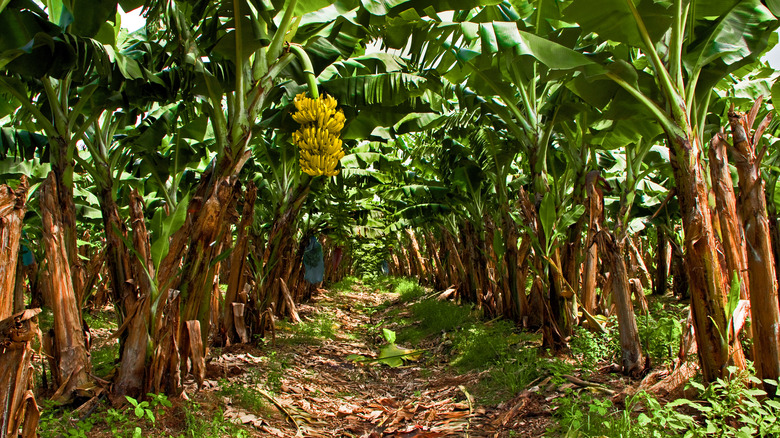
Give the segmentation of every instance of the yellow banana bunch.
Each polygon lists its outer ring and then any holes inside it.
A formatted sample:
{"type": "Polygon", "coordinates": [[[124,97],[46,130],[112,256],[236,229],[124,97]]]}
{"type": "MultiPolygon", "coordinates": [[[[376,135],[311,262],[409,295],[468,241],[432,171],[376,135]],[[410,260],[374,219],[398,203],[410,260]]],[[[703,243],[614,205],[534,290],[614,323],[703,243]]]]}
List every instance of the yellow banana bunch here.
{"type": "Polygon", "coordinates": [[[344,153],[342,149],[342,140],[338,137],[345,124],[345,117],[342,110],[337,109],[337,100],[331,96],[323,95],[316,99],[306,97],[303,92],[294,98],[294,104],[297,110],[291,117],[302,126],[293,133],[293,141],[298,146],[300,153],[300,163],[302,171],[313,176],[323,175],[332,176],[338,174],[337,166],[340,159],[344,157],[344,153]]]}

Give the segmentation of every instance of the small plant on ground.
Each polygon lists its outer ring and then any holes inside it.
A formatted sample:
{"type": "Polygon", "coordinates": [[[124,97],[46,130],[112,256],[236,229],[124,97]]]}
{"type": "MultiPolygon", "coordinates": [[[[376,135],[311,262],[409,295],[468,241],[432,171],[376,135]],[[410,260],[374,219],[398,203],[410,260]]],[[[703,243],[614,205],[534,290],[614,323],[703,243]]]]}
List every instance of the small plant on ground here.
{"type": "Polygon", "coordinates": [[[243,382],[231,382],[225,379],[220,379],[218,394],[229,399],[233,405],[242,409],[252,412],[262,411],[267,408],[265,397],[254,387],[243,382]]]}
{"type": "Polygon", "coordinates": [[[609,399],[599,399],[587,393],[578,396],[571,392],[565,397],[559,398],[556,412],[557,424],[548,430],[548,436],[585,437],[619,437],[623,438],[642,437],[702,437],[709,436],[747,438],[755,436],[765,437],[778,436],[780,429],[777,419],[780,414],[780,402],[765,398],[766,394],[763,390],[750,388],[749,385],[762,383],[749,371],[738,371],[730,366],[728,378],[718,379],[708,387],[693,381],[689,384],[698,391],[698,400],[680,399],[664,404],[648,393],[642,392],[626,399],[625,409],[618,409],[609,399]]]}
{"type": "Polygon", "coordinates": [[[325,312],[320,312],[311,318],[302,321],[296,324],[292,324],[280,321],[277,329],[287,331],[291,334],[289,337],[278,339],[282,342],[293,345],[306,344],[317,344],[327,339],[333,339],[336,334],[336,324],[332,314],[325,312]]]}
{"type": "Polygon", "coordinates": [[[201,404],[194,402],[189,402],[182,406],[186,429],[184,436],[188,438],[219,438],[226,437],[245,438],[250,436],[246,430],[231,422],[225,419],[223,414],[223,410],[219,408],[213,411],[208,409],[201,409],[201,404]],[[211,411],[214,415],[206,415],[211,411]]]}
{"type": "Polygon", "coordinates": [[[403,278],[398,281],[395,286],[394,292],[399,294],[401,301],[406,302],[413,301],[421,297],[425,294],[425,289],[421,286],[419,284],[416,279],[403,278]]]}
{"type": "Polygon", "coordinates": [[[580,326],[573,327],[574,332],[569,344],[572,351],[573,356],[577,358],[584,370],[593,369],[596,364],[603,361],[610,361],[615,359],[620,351],[619,340],[617,336],[617,325],[616,318],[612,318],[612,323],[606,326],[607,333],[592,331],[580,326]]]}

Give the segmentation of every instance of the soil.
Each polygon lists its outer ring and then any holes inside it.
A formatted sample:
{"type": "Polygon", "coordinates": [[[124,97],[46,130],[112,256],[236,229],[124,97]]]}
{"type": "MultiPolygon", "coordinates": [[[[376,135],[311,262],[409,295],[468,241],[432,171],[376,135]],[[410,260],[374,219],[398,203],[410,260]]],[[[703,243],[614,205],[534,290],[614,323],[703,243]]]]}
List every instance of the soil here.
{"type": "MultiPolygon", "coordinates": [[[[143,436],[190,436],[187,416],[201,416],[207,421],[220,411],[226,420],[239,424],[245,435],[263,437],[510,437],[542,437],[553,421],[554,399],[565,395],[565,389],[584,390],[574,383],[551,385],[549,379],[538,382],[502,402],[491,403],[489,398],[479,396],[477,389],[486,372],[460,372],[449,363],[442,338],[427,339],[418,347],[426,353],[398,367],[388,367],[375,359],[384,341],[377,327],[391,327],[406,306],[397,294],[381,292],[356,283],[350,291],[336,293],[320,288],[311,301],[298,309],[302,319],[333,321],[332,337],[324,339],[302,334],[289,324],[280,324],[274,339],[261,346],[240,344],[210,351],[207,358],[206,380],[199,390],[194,379],[186,380],[185,399],[172,400],[173,406],[158,412],[155,426],[145,425],[143,436]]],[[[588,380],[615,390],[616,402],[628,382],[618,375],[603,371],[589,374],[588,380]]],[[[93,430],[91,436],[111,435],[109,430],[93,430]]]]}

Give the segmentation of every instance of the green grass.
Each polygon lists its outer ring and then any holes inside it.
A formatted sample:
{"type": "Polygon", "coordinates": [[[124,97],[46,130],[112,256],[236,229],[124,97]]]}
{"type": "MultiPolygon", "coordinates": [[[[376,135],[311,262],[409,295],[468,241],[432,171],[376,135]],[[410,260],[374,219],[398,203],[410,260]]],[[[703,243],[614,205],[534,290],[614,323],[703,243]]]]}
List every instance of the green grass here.
{"type": "Polygon", "coordinates": [[[403,278],[394,283],[394,292],[400,294],[400,300],[404,302],[409,302],[421,298],[425,293],[425,289],[419,285],[416,279],[403,278]]]}
{"type": "Polygon", "coordinates": [[[89,312],[85,311],[82,316],[90,329],[108,329],[113,331],[117,329],[116,316],[114,312],[98,311],[89,312]]]}
{"type": "Polygon", "coordinates": [[[359,278],[352,276],[347,276],[342,279],[336,283],[330,285],[330,289],[334,291],[338,291],[351,290],[352,286],[357,285],[362,285],[363,283],[359,278]]]}
{"type": "Polygon", "coordinates": [[[105,345],[100,348],[94,348],[90,351],[90,355],[94,374],[99,377],[107,377],[116,366],[116,361],[119,356],[119,347],[118,343],[114,342],[105,345]]]}
{"type": "Polygon", "coordinates": [[[267,399],[255,388],[251,385],[248,385],[243,382],[231,382],[224,379],[220,379],[219,384],[219,390],[216,392],[221,396],[229,398],[234,406],[253,413],[263,412],[268,411],[267,399]]]}
{"type": "Polygon", "coordinates": [[[315,315],[313,318],[304,320],[299,323],[294,324],[284,321],[277,322],[277,331],[290,333],[288,337],[280,337],[277,341],[291,345],[310,344],[318,344],[327,339],[332,339],[336,336],[337,325],[333,317],[330,313],[322,312],[315,315]]]}

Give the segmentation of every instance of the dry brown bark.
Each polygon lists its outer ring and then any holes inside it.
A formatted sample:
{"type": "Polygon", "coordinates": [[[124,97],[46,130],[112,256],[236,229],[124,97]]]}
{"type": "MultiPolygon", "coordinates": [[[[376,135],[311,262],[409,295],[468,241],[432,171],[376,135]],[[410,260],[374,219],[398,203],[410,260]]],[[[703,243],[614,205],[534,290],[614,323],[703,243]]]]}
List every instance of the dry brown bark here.
{"type": "Polygon", "coordinates": [[[56,394],[67,400],[76,388],[86,385],[89,380],[88,373],[91,367],[83,333],[80,310],[77,303],[65,244],[61,211],[58,204],[57,185],[54,172],[50,172],[40,189],[40,205],[42,216],[42,239],[46,257],[47,277],[50,283],[47,290],[50,295],[46,300],[51,305],[53,316],[53,328],[54,338],[52,355],[55,365],[53,372],[55,383],[59,388],[56,394]]]}
{"type": "MultiPolygon", "coordinates": [[[[780,375],[780,311],[778,307],[778,293],[767,213],[764,183],[761,174],[760,164],[766,149],[757,152],[756,147],[771,118],[771,111],[759,125],[751,137],[750,132],[762,101],[759,97],[748,115],[736,113],[732,107],[729,113],[729,122],[731,126],[736,167],[739,175],[740,204],[747,247],[747,264],[749,277],[754,339],[753,356],[758,376],[762,379],[770,379],[777,380],[780,375]]],[[[774,386],[765,384],[765,389],[773,395],[776,389],[774,386]]]]}
{"type": "Polygon", "coordinates": [[[24,216],[26,209],[26,200],[28,185],[27,178],[22,175],[20,183],[16,190],[7,185],[0,186],[0,321],[10,317],[14,311],[15,293],[11,292],[15,290],[17,264],[24,216]]]}
{"type": "Polygon", "coordinates": [[[741,283],[741,299],[748,299],[749,281],[744,232],[742,221],[737,212],[737,203],[732,181],[727,154],[727,142],[723,133],[717,133],[710,142],[709,156],[711,179],[716,202],[716,208],[720,225],[721,237],[726,263],[728,267],[728,278],[732,279],[735,272],[741,283]]]}
{"type": "Polygon", "coordinates": [[[428,258],[432,263],[432,270],[435,281],[434,285],[439,290],[444,289],[447,285],[446,271],[439,256],[439,249],[437,248],[436,241],[431,232],[427,230],[423,232],[428,258]]]}
{"type": "Polygon", "coordinates": [[[611,274],[612,286],[612,295],[615,304],[618,320],[621,350],[621,364],[623,373],[636,378],[644,371],[645,362],[638,334],[638,330],[632,302],[627,268],[625,262],[625,241],[627,237],[620,240],[608,232],[603,231],[598,234],[599,244],[603,249],[603,257],[611,274]]]}
{"type": "Polygon", "coordinates": [[[725,313],[727,284],[721,269],[718,243],[711,220],[705,176],[700,161],[701,150],[700,139],[688,128],[689,135],[683,137],[669,136],[669,146],[684,230],[685,265],[688,279],[695,330],[699,349],[699,359],[705,381],[710,382],[724,375],[725,367],[729,360],[729,346],[722,341],[721,333],[725,333],[727,317],[725,313]]]}
{"type": "Polygon", "coordinates": [[[40,313],[40,309],[29,309],[0,320],[0,437],[14,437],[31,438],[37,436],[36,432],[39,416],[39,412],[33,392],[35,382],[32,361],[34,354],[31,341],[39,334],[36,315],[40,313]]]}
{"type": "Polygon", "coordinates": [[[426,284],[430,283],[429,282],[429,273],[427,269],[425,261],[421,253],[419,244],[416,237],[415,232],[410,228],[406,228],[406,233],[409,238],[410,242],[411,253],[413,257],[412,263],[416,263],[417,271],[419,279],[426,284]]]}
{"type": "Polygon", "coordinates": [[[665,295],[667,288],[667,281],[668,273],[667,254],[669,245],[667,236],[662,227],[656,225],[657,241],[655,263],[655,275],[653,293],[655,295],[665,295]]]}
{"type": "Polygon", "coordinates": [[[457,285],[455,286],[460,290],[465,287],[467,287],[467,273],[453,236],[447,229],[443,228],[442,229],[444,243],[447,248],[447,258],[446,256],[447,263],[453,265],[456,272],[450,277],[456,277],[456,279],[449,280],[457,285]]]}
{"type": "Polygon", "coordinates": [[[633,274],[632,277],[640,279],[644,287],[651,289],[653,285],[652,281],[652,277],[644,261],[644,258],[637,246],[632,238],[628,238],[628,248],[630,252],[630,259],[632,263],[632,269],[630,270],[633,274]]]}
{"type": "Polygon", "coordinates": [[[588,221],[584,269],[583,273],[582,304],[586,311],[591,314],[595,314],[597,309],[596,296],[596,282],[598,271],[598,244],[596,238],[603,220],[603,194],[601,190],[597,185],[599,175],[598,171],[592,171],[586,177],[586,182],[588,221]]]}
{"type": "MultiPolygon", "coordinates": [[[[248,230],[254,219],[254,206],[257,195],[257,187],[251,182],[245,190],[242,217],[239,224],[235,246],[231,255],[231,269],[228,279],[228,285],[224,300],[224,304],[222,316],[222,329],[225,343],[228,344],[242,338],[235,329],[234,318],[234,304],[238,298],[239,292],[243,290],[247,279],[248,261],[248,230]]],[[[243,306],[240,311],[243,312],[243,306]]]]}

